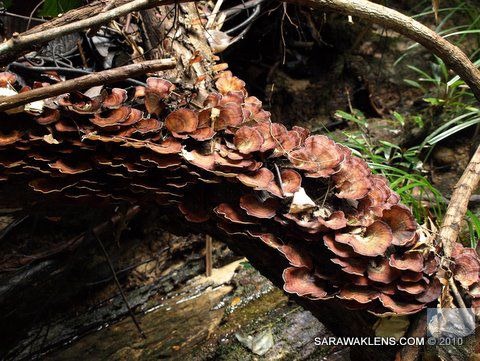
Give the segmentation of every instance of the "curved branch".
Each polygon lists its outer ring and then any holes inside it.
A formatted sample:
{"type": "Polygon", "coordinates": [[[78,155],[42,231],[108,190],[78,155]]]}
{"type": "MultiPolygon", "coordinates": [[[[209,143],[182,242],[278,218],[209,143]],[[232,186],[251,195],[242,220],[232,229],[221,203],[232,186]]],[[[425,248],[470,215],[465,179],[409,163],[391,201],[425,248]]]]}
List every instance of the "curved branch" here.
{"type": "Polygon", "coordinates": [[[472,193],[476,188],[480,180],[480,146],[479,146],[470,161],[467,167],[456,185],[446,212],[438,237],[442,244],[445,258],[451,258],[452,250],[461,229],[461,223],[466,213],[470,197],[472,193]]]}
{"type": "Polygon", "coordinates": [[[449,42],[432,30],[413,19],[397,11],[381,5],[365,0],[286,0],[288,2],[320,9],[335,11],[358,17],[391,29],[419,43],[439,57],[465,81],[469,85],[477,100],[480,100],[480,72],[465,54],[456,46],[449,42]]]}
{"type": "Polygon", "coordinates": [[[167,59],[153,60],[125,66],[90,74],[58,83],[48,86],[6,97],[0,98],[0,112],[2,112],[35,101],[63,94],[76,90],[80,90],[99,85],[120,81],[124,79],[152,72],[174,68],[176,64],[175,59],[169,58],[167,59]]]}

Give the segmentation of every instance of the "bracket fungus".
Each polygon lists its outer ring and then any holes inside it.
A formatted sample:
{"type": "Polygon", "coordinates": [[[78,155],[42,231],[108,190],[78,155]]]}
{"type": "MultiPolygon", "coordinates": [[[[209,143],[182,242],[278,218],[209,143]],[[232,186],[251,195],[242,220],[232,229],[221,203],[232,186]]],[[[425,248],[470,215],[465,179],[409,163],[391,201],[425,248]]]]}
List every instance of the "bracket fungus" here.
{"type": "MultiPolygon", "coordinates": [[[[36,200],[65,196],[68,202],[100,199],[104,202],[155,202],[200,227],[220,229],[233,239],[242,242],[247,238],[272,252],[278,252],[285,260],[282,270],[285,291],[311,300],[334,299],[348,308],[361,308],[377,314],[409,314],[419,311],[439,296],[441,288],[435,274],[439,266],[433,251],[417,251],[417,226],[410,210],[399,204],[399,198],[389,187],[386,179],[371,172],[366,163],[347,148],[322,135],[311,135],[307,129],[295,126],[291,129],[272,121],[257,98],[248,96],[244,82],[226,71],[217,76],[216,87],[201,104],[186,104],[181,94],[173,93],[174,86],[169,80],[156,77],[148,78],[146,87],[138,87],[133,94],[120,88],[106,89],[95,97],[77,92],[46,100],[49,105],[39,114],[27,113],[3,114],[0,124],[0,150],[3,155],[0,165],[0,186],[24,184],[36,200]]],[[[463,249],[457,249],[455,277],[465,289],[478,289],[479,256],[463,249]]],[[[19,91],[26,80],[16,74],[1,73],[0,80],[19,91]]]]}

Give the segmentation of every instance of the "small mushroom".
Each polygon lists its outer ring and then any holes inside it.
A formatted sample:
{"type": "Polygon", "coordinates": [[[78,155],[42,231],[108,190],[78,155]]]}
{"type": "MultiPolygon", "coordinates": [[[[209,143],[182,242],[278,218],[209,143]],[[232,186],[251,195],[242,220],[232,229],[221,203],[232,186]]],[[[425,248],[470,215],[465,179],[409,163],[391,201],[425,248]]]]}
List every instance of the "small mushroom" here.
{"type": "Polygon", "coordinates": [[[373,281],[386,284],[390,284],[400,276],[401,272],[398,270],[390,266],[388,259],[383,258],[379,260],[370,260],[367,271],[368,278],[373,281]]]}
{"type": "Polygon", "coordinates": [[[93,118],[90,118],[90,122],[94,124],[99,127],[109,127],[120,124],[127,120],[132,108],[125,106],[120,107],[120,108],[112,110],[105,115],[107,116],[103,116],[99,114],[95,114],[93,118]]]}
{"type": "Polygon", "coordinates": [[[356,254],[351,246],[337,242],[336,243],[334,235],[330,234],[327,234],[323,236],[323,240],[326,247],[332,252],[336,255],[342,258],[347,258],[356,256],[356,254]]]}
{"type": "Polygon", "coordinates": [[[391,254],[389,261],[390,265],[395,268],[403,271],[408,270],[415,272],[422,272],[424,264],[424,260],[422,254],[418,252],[407,252],[403,254],[391,254]]]}
{"type": "Polygon", "coordinates": [[[327,298],[328,294],[320,280],[314,276],[308,268],[304,267],[290,267],[285,269],[282,276],[285,283],[284,286],[284,290],[288,293],[296,294],[299,296],[304,296],[313,299],[323,299],[327,298]]]}
{"type": "Polygon", "coordinates": [[[307,171],[307,176],[316,178],[319,177],[327,177],[331,175],[335,172],[335,168],[343,161],[343,154],[332,140],[322,135],[309,136],[305,141],[304,146],[297,150],[290,152],[288,156],[291,163],[297,168],[307,171]]]}
{"type": "Polygon", "coordinates": [[[398,301],[387,295],[382,293],[380,296],[380,301],[384,307],[391,310],[394,314],[401,315],[406,315],[416,313],[425,308],[425,304],[411,303],[407,303],[398,301]]]}
{"type": "Polygon", "coordinates": [[[127,99],[127,92],[125,89],[119,88],[112,88],[108,93],[103,103],[103,106],[110,109],[116,109],[122,106],[122,105],[127,99]]]}
{"type": "Polygon", "coordinates": [[[361,304],[366,304],[371,302],[376,299],[380,298],[380,292],[363,287],[357,286],[351,286],[349,287],[343,288],[337,296],[339,298],[343,300],[352,300],[357,302],[361,304]]]}
{"type": "Polygon", "coordinates": [[[240,91],[245,92],[245,82],[234,76],[232,74],[230,71],[224,71],[219,74],[217,81],[216,79],[215,85],[218,90],[221,94],[226,94],[232,91],[240,91]]]}
{"type": "Polygon", "coordinates": [[[186,108],[182,108],[172,112],[166,117],[165,122],[165,126],[175,137],[175,133],[179,134],[190,133],[194,132],[197,128],[199,121],[197,114],[193,111],[186,108]]]}
{"type": "Polygon", "coordinates": [[[239,181],[248,187],[251,187],[257,190],[264,190],[268,189],[269,184],[273,181],[274,177],[273,173],[265,167],[263,167],[258,170],[254,172],[246,174],[240,174],[236,177],[239,181]]]}
{"type": "Polygon", "coordinates": [[[144,90],[145,102],[145,106],[148,113],[153,114],[159,115],[166,105],[162,101],[168,97],[175,87],[172,83],[167,80],[156,77],[147,78],[147,86],[144,90]]]}
{"type": "Polygon", "coordinates": [[[234,140],[234,144],[236,148],[240,153],[247,154],[254,152],[259,151],[263,143],[263,138],[261,134],[254,128],[246,126],[243,126],[235,132],[234,140]]]}
{"type": "Polygon", "coordinates": [[[89,171],[93,169],[92,168],[90,164],[86,162],[73,162],[60,159],[56,161],[48,164],[50,168],[58,170],[61,173],[70,175],[84,173],[89,171]]]}
{"type": "Polygon", "coordinates": [[[391,245],[392,239],[392,233],[387,224],[381,221],[376,221],[368,227],[367,227],[365,231],[357,233],[337,233],[335,236],[335,241],[352,246],[356,253],[361,255],[373,257],[375,256],[384,255],[387,248],[391,245]]]}
{"type": "Polygon", "coordinates": [[[470,249],[474,252],[469,253],[465,252],[469,248],[465,248],[464,252],[454,258],[454,265],[453,270],[454,278],[466,289],[475,283],[480,282],[480,262],[478,257],[473,249],[470,249]]]}
{"type": "Polygon", "coordinates": [[[340,266],[344,272],[352,275],[363,276],[367,269],[367,263],[364,259],[350,258],[343,258],[337,257],[331,259],[331,263],[332,262],[340,266]]]}
{"type": "Polygon", "coordinates": [[[275,199],[271,198],[264,201],[259,200],[254,194],[248,194],[244,195],[240,198],[240,207],[245,210],[248,215],[258,218],[267,219],[273,218],[276,214],[279,205],[275,199]]]}
{"type": "Polygon", "coordinates": [[[214,212],[222,218],[228,221],[239,224],[248,225],[252,225],[256,223],[249,220],[247,216],[243,215],[241,210],[237,208],[237,209],[231,205],[227,203],[222,203],[214,208],[214,212]]]}
{"type": "Polygon", "coordinates": [[[417,227],[417,225],[412,214],[406,207],[398,205],[393,205],[390,209],[383,212],[382,220],[387,223],[390,227],[392,231],[393,235],[392,244],[399,246],[404,246],[410,243],[414,240],[417,227]]]}

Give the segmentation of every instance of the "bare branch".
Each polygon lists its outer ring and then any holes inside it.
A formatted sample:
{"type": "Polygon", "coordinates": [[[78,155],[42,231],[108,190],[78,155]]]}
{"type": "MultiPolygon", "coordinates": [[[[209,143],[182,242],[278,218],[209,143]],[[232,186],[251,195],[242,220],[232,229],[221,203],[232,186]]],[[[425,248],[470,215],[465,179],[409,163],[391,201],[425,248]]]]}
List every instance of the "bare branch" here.
{"type": "Polygon", "coordinates": [[[395,10],[366,0],[286,0],[289,2],[321,9],[329,10],[339,12],[358,17],[391,29],[421,44],[434,54],[438,56],[462,78],[470,87],[476,98],[480,101],[480,72],[464,53],[458,48],[427,27],[407,16],[395,10]]]}
{"type": "Polygon", "coordinates": [[[467,167],[455,187],[442,224],[438,237],[442,243],[445,257],[451,258],[453,247],[457,239],[461,227],[461,223],[466,213],[470,197],[472,193],[476,188],[480,180],[480,146],[479,146],[470,161],[467,167]]]}
{"type": "Polygon", "coordinates": [[[35,101],[58,95],[67,93],[74,90],[80,90],[99,85],[120,81],[127,78],[137,76],[142,74],[174,68],[176,65],[176,60],[172,58],[153,60],[125,66],[90,74],[48,86],[21,93],[8,97],[0,98],[0,112],[35,101]]]}
{"type": "Polygon", "coordinates": [[[50,27],[43,31],[31,32],[27,32],[20,34],[15,34],[12,38],[5,42],[0,44],[0,63],[4,64],[9,60],[13,59],[23,52],[27,51],[36,45],[41,44],[71,33],[109,22],[114,19],[135,11],[143,10],[157,6],[171,4],[180,1],[172,0],[135,0],[110,10],[101,12],[96,15],[72,22],[56,27],[50,27]]]}

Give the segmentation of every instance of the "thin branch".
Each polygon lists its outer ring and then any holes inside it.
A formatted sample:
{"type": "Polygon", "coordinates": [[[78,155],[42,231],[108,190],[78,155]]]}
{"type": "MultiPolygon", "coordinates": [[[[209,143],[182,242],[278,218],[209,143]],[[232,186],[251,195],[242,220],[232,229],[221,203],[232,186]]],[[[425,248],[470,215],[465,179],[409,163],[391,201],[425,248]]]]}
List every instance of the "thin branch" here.
{"type": "Polygon", "coordinates": [[[96,233],[92,232],[93,236],[97,241],[105,257],[111,272],[116,285],[125,304],[132,320],[139,333],[143,339],[147,338],[140,325],[132,309],[129,304],[125,294],[116,274],[115,269],[106,249],[103,243],[96,233]]]}
{"type": "MultiPolygon", "coordinates": [[[[427,27],[407,16],[387,7],[365,0],[286,0],[289,2],[321,9],[344,13],[364,19],[391,29],[416,41],[438,56],[462,78],[471,88],[476,97],[480,101],[480,72],[464,53],[458,48],[427,27]]],[[[42,44],[60,36],[101,24],[128,13],[158,6],[181,2],[186,2],[186,0],[137,0],[121,5],[125,0],[115,0],[116,8],[86,18],[78,19],[83,13],[78,10],[73,10],[63,15],[67,22],[66,26],[58,24],[58,19],[53,20],[57,26],[52,27],[46,22],[39,31],[22,33],[0,45],[0,64],[5,64],[8,59],[13,60],[19,55],[35,45],[42,44]],[[76,17],[76,21],[68,22],[72,18],[76,17]]],[[[90,13],[94,8],[86,6],[86,13],[90,13]]],[[[97,11],[102,10],[95,4],[97,11]]]]}
{"type": "Polygon", "coordinates": [[[67,93],[76,90],[80,90],[99,85],[120,81],[127,78],[137,76],[142,74],[174,68],[176,65],[176,60],[172,58],[147,61],[140,63],[127,65],[125,66],[90,74],[48,86],[17,94],[12,96],[0,98],[0,112],[35,101],[67,93]]]}
{"type": "Polygon", "coordinates": [[[458,237],[461,227],[461,223],[466,213],[470,197],[472,193],[476,188],[480,180],[480,146],[479,146],[470,161],[468,165],[455,187],[442,224],[439,233],[438,238],[441,242],[443,247],[444,255],[447,261],[451,258],[453,247],[458,237]]]}
{"type": "Polygon", "coordinates": [[[114,19],[135,11],[138,11],[162,5],[166,5],[179,2],[184,0],[134,0],[118,7],[102,12],[101,11],[96,15],[89,17],[60,26],[37,32],[31,32],[19,34],[15,34],[12,38],[5,42],[0,44],[0,63],[5,64],[6,59],[10,59],[33,47],[50,41],[59,37],[106,23],[114,19]]]}
{"type": "Polygon", "coordinates": [[[205,248],[205,259],[206,277],[210,277],[212,275],[213,263],[212,241],[212,237],[210,235],[206,235],[205,240],[206,247],[205,248]]]}
{"type": "Polygon", "coordinates": [[[465,54],[456,46],[452,44],[430,29],[413,19],[395,10],[366,0],[286,0],[289,2],[320,9],[344,13],[348,15],[355,16],[391,29],[419,43],[439,57],[465,81],[470,87],[476,98],[480,101],[480,72],[465,54]]]}

